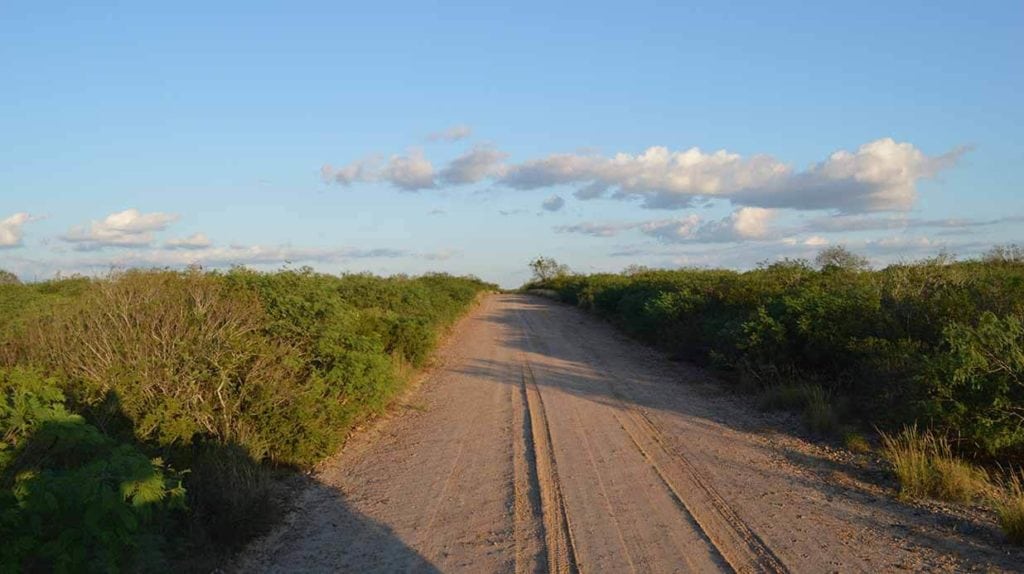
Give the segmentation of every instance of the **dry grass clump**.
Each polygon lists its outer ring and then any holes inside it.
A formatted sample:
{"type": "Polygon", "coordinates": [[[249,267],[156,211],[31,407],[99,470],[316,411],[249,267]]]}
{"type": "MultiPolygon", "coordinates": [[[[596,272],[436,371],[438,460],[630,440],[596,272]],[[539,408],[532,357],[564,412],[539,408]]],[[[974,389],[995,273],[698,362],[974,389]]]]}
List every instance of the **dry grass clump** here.
{"type": "Polygon", "coordinates": [[[882,434],[884,456],[891,464],[900,484],[900,496],[904,498],[931,498],[948,502],[969,503],[978,500],[991,492],[992,486],[986,471],[954,456],[949,440],[928,431],[921,432],[913,425],[894,435],[882,434]]]}
{"type": "Polygon", "coordinates": [[[1001,528],[1010,542],[1017,544],[1024,544],[1024,472],[1017,471],[1011,474],[1008,478],[1001,481],[1001,491],[994,501],[994,505],[1001,528]]]}

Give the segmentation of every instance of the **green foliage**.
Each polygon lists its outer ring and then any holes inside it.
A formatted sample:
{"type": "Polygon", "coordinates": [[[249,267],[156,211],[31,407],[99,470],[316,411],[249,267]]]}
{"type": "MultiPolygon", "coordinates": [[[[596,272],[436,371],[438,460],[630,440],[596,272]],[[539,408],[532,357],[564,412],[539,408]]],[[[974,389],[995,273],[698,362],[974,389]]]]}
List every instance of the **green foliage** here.
{"type": "Polygon", "coordinates": [[[972,440],[985,452],[994,453],[1021,448],[1024,443],[1024,320],[1018,316],[999,317],[990,312],[984,312],[975,325],[951,323],[944,331],[948,352],[942,363],[937,363],[931,381],[935,388],[935,410],[941,418],[952,422],[963,436],[972,440]]]}
{"type": "Polygon", "coordinates": [[[150,460],[131,444],[118,443],[64,408],[64,397],[51,380],[27,370],[0,371],[0,433],[3,437],[0,453],[0,536],[5,542],[0,548],[0,564],[5,570],[114,571],[147,565],[152,566],[160,561],[161,538],[156,527],[170,509],[182,506],[184,490],[166,473],[160,459],[150,460]]]}
{"type": "Polygon", "coordinates": [[[530,261],[529,266],[533,274],[533,280],[539,283],[543,283],[563,277],[570,273],[568,266],[558,263],[555,259],[541,256],[530,261]]]}
{"type": "Polygon", "coordinates": [[[329,276],[306,269],[266,274],[238,268],[227,273],[131,271],[96,280],[78,278],[26,285],[0,285],[0,367],[15,367],[4,372],[0,460],[5,469],[2,505],[4,532],[17,532],[16,543],[3,550],[5,563],[71,570],[116,570],[158,560],[162,523],[179,523],[169,544],[173,554],[189,556],[184,561],[233,548],[264,529],[278,513],[269,465],[309,467],[338,448],[355,422],[381,410],[401,386],[410,368],[424,365],[443,331],[468,309],[481,291],[496,288],[479,280],[441,275],[383,278],[366,275],[329,276]],[[159,459],[182,471],[184,487],[173,481],[159,459]],[[188,512],[171,513],[186,497],[188,512]]]}
{"type": "Polygon", "coordinates": [[[18,277],[13,273],[6,270],[0,269],[0,285],[20,285],[21,283],[18,277]]]}
{"type": "Polygon", "coordinates": [[[818,270],[805,261],[784,260],[743,273],[720,270],[684,269],[671,271],[635,269],[623,274],[568,275],[554,278],[535,286],[555,290],[561,299],[605,317],[636,338],[659,346],[678,356],[715,365],[778,395],[765,401],[794,402],[812,427],[836,429],[835,412],[890,430],[918,422],[963,439],[957,446],[975,456],[1006,461],[1024,461],[1024,266],[1011,263],[1005,248],[999,261],[954,261],[944,256],[869,272],[864,262],[845,249],[831,249],[818,258],[818,270]],[[822,399],[812,404],[803,393],[805,383],[822,390],[822,399]]]}

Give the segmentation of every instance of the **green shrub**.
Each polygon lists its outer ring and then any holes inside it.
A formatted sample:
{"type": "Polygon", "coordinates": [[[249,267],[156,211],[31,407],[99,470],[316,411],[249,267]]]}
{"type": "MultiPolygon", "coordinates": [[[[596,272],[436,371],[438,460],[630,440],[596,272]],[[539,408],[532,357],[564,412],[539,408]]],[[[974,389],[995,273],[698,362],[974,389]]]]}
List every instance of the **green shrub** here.
{"type": "Polygon", "coordinates": [[[161,561],[162,537],[158,528],[169,510],[182,507],[184,492],[179,483],[167,474],[160,459],[150,460],[132,445],[119,443],[64,409],[62,393],[49,381],[27,370],[0,371],[0,433],[4,436],[0,453],[0,540],[0,564],[7,570],[78,570],[107,571],[157,565],[161,561]]]}
{"type": "Polygon", "coordinates": [[[624,274],[567,275],[533,285],[557,291],[561,299],[603,316],[635,338],[659,346],[677,356],[712,365],[765,392],[762,403],[797,403],[811,427],[836,430],[836,412],[864,424],[892,430],[918,422],[965,439],[961,447],[990,460],[1024,462],[1024,365],[1024,267],[1009,255],[986,261],[952,261],[948,256],[872,271],[847,250],[833,250],[820,257],[818,271],[805,261],[782,261],[743,273],[706,269],[654,270],[636,269],[624,274]],[[808,380],[821,388],[828,400],[809,403],[800,390],[778,386],[808,380]]]}
{"type": "Polygon", "coordinates": [[[974,441],[982,450],[991,455],[1014,449],[1019,450],[1024,443],[1024,427],[1020,424],[1024,416],[1024,320],[1015,316],[999,317],[989,311],[981,315],[975,326],[952,322],[944,332],[949,351],[932,376],[931,381],[935,388],[935,412],[945,420],[951,421],[965,437],[974,441]]]}
{"type": "Polygon", "coordinates": [[[476,279],[437,275],[383,278],[366,275],[329,276],[306,269],[264,274],[237,268],[227,273],[131,271],[100,279],[75,278],[28,285],[0,285],[0,364],[5,402],[0,407],[0,460],[6,482],[0,490],[3,533],[18,533],[0,555],[13,568],[92,570],[131,569],[160,562],[161,533],[168,533],[171,563],[210,571],[220,555],[265,529],[280,512],[269,465],[309,467],[338,448],[355,422],[383,409],[404,381],[410,368],[424,365],[443,331],[468,309],[481,291],[495,288],[476,279]],[[180,470],[188,493],[186,512],[170,512],[185,501],[184,491],[160,460],[180,470]],[[93,529],[95,520],[109,525],[93,529]]]}

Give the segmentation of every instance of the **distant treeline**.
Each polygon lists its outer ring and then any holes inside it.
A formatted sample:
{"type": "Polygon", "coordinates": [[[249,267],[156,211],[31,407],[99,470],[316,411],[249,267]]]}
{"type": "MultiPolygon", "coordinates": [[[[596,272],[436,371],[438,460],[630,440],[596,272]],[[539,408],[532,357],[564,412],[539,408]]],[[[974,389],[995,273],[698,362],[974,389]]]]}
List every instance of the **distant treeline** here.
{"type": "Polygon", "coordinates": [[[415,369],[426,362],[441,333],[472,305],[479,293],[496,287],[475,279],[441,275],[383,278],[366,275],[329,276],[305,270],[261,273],[240,269],[225,272],[127,271],[103,279],[75,278],[23,285],[7,273],[0,282],[0,541],[0,571],[210,570],[220,557],[269,525],[279,508],[273,475],[291,468],[308,468],[339,447],[355,423],[382,409],[415,369]]]}
{"type": "Polygon", "coordinates": [[[957,261],[945,257],[869,270],[864,259],[841,248],[826,249],[815,264],[802,260],[783,260],[746,272],[694,269],[665,271],[637,268],[622,274],[575,275],[555,268],[549,259],[533,266],[539,277],[528,287],[556,290],[562,300],[603,315],[630,334],[677,355],[733,372],[734,379],[768,393],[781,387],[821,388],[840,417],[885,430],[918,423],[946,434],[964,454],[981,460],[1016,463],[1024,462],[1024,251],[1011,245],[994,249],[981,260],[957,261]]]}

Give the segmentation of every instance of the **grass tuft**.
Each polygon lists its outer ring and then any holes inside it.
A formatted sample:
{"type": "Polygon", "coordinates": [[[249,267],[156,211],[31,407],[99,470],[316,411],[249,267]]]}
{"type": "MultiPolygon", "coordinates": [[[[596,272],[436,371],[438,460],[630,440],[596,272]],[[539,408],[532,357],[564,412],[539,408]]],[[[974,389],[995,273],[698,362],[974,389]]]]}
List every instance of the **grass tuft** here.
{"type": "Polygon", "coordinates": [[[953,455],[949,441],[928,431],[921,432],[913,425],[894,435],[882,434],[884,456],[890,462],[899,481],[901,498],[931,498],[949,502],[970,503],[990,493],[993,488],[986,472],[953,455]]]}
{"type": "Polygon", "coordinates": [[[1011,474],[1008,479],[1001,481],[1001,494],[995,498],[994,505],[1000,526],[1009,541],[1015,544],[1024,545],[1024,473],[1019,472],[1011,474]]]}
{"type": "Polygon", "coordinates": [[[872,450],[872,446],[864,436],[860,433],[851,431],[846,433],[844,437],[844,443],[847,449],[854,453],[863,454],[870,453],[872,450]]]}

